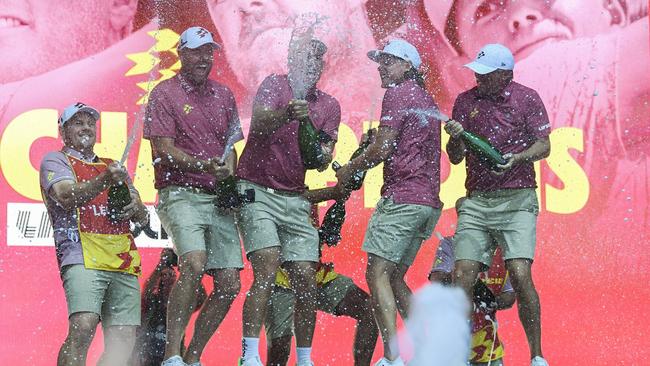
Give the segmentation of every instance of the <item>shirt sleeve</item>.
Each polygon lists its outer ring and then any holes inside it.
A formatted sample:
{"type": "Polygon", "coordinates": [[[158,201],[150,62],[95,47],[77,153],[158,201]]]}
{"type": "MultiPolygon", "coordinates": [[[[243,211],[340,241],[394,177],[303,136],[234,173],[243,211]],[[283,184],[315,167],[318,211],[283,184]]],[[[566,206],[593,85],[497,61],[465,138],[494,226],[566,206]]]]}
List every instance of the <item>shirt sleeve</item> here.
{"type": "Polygon", "coordinates": [[[454,266],[454,260],[453,243],[450,237],[444,237],[440,242],[437,250],[435,256],[435,260],[431,272],[452,273],[454,266]]]}
{"type": "Polygon", "coordinates": [[[463,93],[458,96],[455,101],[453,106],[452,113],[452,119],[458,122],[465,128],[466,128],[466,117],[463,113],[463,107],[465,99],[465,93],[463,93]]]}
{"type": "Polygon", "coordinates": [[[398,130],[402,128],[407,113],[403,109],[403,105],[400,101],[399,94],[399,89],[396,87],[387,89],[382,102],[382,108],[379,127],[389,127],[398,130]]]}
{"type": "Polygon", "coordinates": [[[278,90],[283,87],[278,75],[270,75],[263,81],[258,89],[253,102],[253,109],[258,108],[268,108],[272,110],[279,110],[285,107],[280,97],[282,93],[278,90]]]}
{"type": "Polygon", "coordinates": [[[54,152],[46,155],[40,165],[40,184],[44,193],[49,196],[50,189],[55,183],[66,180],[76,181],[76,179],[73,170],[64,154],[60,152],[54,152]]]}
{"type": "Polygon", "coordinates": [[[159,84],[151,93],[146,109],[145,114],[143,133],[144,138],[149,139],[152,137],[167,137],[176,138],[177,134],[176,127],[176,119],[173,112],[171,103],[166,96],[164,92],[161,89],[159,84]]]}
{"type": "Polygon", "coordinates": [[[531,93],[528,97],[528,109],[529,113],[526,117],[526,126],[528,133],[537,138],[544,138],[550,135],[551,130],[551,126],[545,106],[541,98],[537,92],[531,91],[531,93]]]}

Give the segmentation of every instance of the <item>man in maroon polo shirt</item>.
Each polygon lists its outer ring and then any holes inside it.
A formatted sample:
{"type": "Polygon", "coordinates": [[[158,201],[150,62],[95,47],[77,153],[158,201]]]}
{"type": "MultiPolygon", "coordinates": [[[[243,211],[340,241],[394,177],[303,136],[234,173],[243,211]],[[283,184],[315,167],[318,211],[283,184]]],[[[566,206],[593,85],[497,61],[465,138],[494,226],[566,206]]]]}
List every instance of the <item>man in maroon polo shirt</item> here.
{"type": "MultiPolygon", "coordinates": [[[[240,364],[262,366],[258,349],[259,337],[277,268],[282,264],[288,273],[297,296],[294,317],[298,365],[311,365],[311,346],[316,316],[315,302],[315,279],[316,265],[319,260],[318,235],[310,220],[310,202],[302,196],[305,190],[304,180],[306,171],[300,152],[298,141],[298,128],[300,120],[308,122],[331,139],[324,150],[330,153],[337,138],[341,112],[337,100],[315,87],[323,68],[323,56],[327,48],[321,41],[313,40],[307,45],[306,62],[292,62],[291,65],[307,64],[306,70],[288,70],[292,72],[305,73],[307,95],[304,100],[295,99],[288,76],[272,74],[263,81],[258,90],[254,101],[250,132],[237,171],[241,189],[254,189],[256,201],[240,209],[238,222],[246,253],[254,272],[254,280],[246,298],[243,309],[243,352],[240,364]]],[[[289,57],[304,57],[293,54],[289,57]]]]}
{"type": "Polygon", "coordinates": [[[454,239],[456,244],[456,262],[453,279],[457,285],[463,288],[469,297],[479,272],[490,266],[494,250],[492,238],[502,247],[506,263],[517,297],[519,316],[527,336],[530,349],[532,366],[548,366],[542,354],[539,298],[531,277],[531,267],[534,257],[536,237],[536,221],[539,208],[535,191],[536,185],[533,162],[547,157],[550,152],[550,124],[545,107],[537,92],[513,81],[514,58],[509,49],[499,44],[488,44],[480,50],[475,60],[465,66],[475,71],[477,86],[459,95],[453,107],[453,119],[444,128],[452,136],[446,147],[451,163],[458,164],[466,157],[467,171],[466,185],[468,198],[458,208],[458,225],[454,239]],[[483,136],[502,153],[506,163],[492,167],[467,148],[460,136],[464,130],[483,136]]]}
{"type": "Polygon", "coordinates": [[[433,99],[425,90],[423,77],[419,70],[421,63],[420,54],[414,46],[400,38],[388,43],[383,50],[369,51],[368,57],[379,64],[378,69],[382,88],[386,89],[382,104],[382,110],[377,137],[364,152],[337,171],[339,185],[349,181],[357,173],[384,163],[382,195],[367,227],[362,248],[368,255],[366,278],[373,302],[375,318],[379,327],[384,347],[384,356],[374,366],[404,366],[396,341],[397,329],[397,311],[405,319],[409,312],[411,292],[403,277],[413,263],[422,243],[430,237],[441,213],[442,203],[439,198],[440,182],[440,122],[435,116],[437,107],[433,99]]]}
{"type": "Polygon", "coordinates": [[[227,87],[208,79],[213,62],[214,47],[218,47],[209,31],[199,27],[190,27],[181,35],[178,50],[182,66],[179,75],[162,82],[152,91],[146,111],[144,136],[151,141],[155,168],[155,186],[159,191],[158,215],[165,230],[169,233],[179,260],[180,275],[171,292],[168,309],[165,357],[164,366],[200,365],[199,360],[205,346],[225,316],[240,289],[239,272],[243,267],[240,243],[233,214],[215,207],[216,185],[234,173],[237,158],[231,144],[243,138],[234,97],[227,87]],[[180,354],[181,342],[196,300],[196,292],[205,271],[213,277],[214,290],[202,307],[196,322],[194,334],[185,354],[180,354]]]}

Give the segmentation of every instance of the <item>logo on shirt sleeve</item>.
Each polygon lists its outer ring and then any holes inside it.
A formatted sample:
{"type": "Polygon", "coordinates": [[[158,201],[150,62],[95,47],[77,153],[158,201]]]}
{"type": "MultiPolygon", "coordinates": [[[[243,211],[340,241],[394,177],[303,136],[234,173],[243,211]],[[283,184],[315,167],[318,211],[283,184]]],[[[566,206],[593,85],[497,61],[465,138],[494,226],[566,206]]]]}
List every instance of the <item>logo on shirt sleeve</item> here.
{"type": "Polygon", "coordinates": [[[183,108],[183,110],[186,115],[190,113],[193,109],[193,107],[191,105],[187,104],[185,104],[183,108]]]}
{"type": "Polygon", "coordinates": [[[479,114],[479,110],[475,107],[470,113],[470,115],[469,113],[470,118],[474,118],[479,114]]]}
{"type": "Polygon", "coordinates": [[[48,183],[49,182],[54,178],[54,174],[56,174],[52,171],[49,171],[46,178],[47,178],[48,183]]]}

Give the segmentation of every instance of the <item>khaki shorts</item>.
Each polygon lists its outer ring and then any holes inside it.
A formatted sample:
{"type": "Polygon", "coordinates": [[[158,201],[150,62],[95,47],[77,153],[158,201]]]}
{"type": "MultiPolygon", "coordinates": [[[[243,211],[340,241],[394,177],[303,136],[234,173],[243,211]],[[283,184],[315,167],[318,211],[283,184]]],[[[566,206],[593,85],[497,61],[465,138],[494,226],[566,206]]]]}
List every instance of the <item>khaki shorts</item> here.
{"type": "Polygon", "coordinates": [[[242,180],[239,184],[239,190],[253,189],[255,193],[255,202],[244,205],[238,213],[238,223],[247,255],[258,250],[273,247],[281,247],[282,261],[305,261],[318,262],[319,258],[318,248],[319,242],[317,230],[313,226],[310,219],[311,205],[302,195],[295,193],[285,193],[271,190],[250,182],[242,180]]]}
{"type": "Polygon", "coordinates": [[[137,276],[126,273],[87,269],[81,264],[65,266],[62,270],[62,278],[67,304],[69,317],[73,314],[81,312],[91,312],[99,315],[103,327],[114,326],[136,326],[140,325],[141,312],[140,287],[137,276]]]}
{"type": "MultiPolygon", "coordinates": [[[[265,330],[267,339],[275,339],[286,336],[293,336],[293,328],[295,296],[294,292],[290,289],[278,286],[274,286],[267,308],[267,312],[265,320],[265,330]]],[[[317,288],[317,310],[337,316],[340,316],[335,309],[345,297],[348,291],[356,286],[351,278],[339,274],[335,279],[317,288]]]]}
{"type": "Polygon", "coordinates": [[[206,251],[207,257],[206,269],[243,268],[243,260],[241,246],[233,213],[225,214],[217,209],[214,203],[215,196],[192,188],[170,186],[159,190],[159,202],[157,208],[157,213],[164,229],[170,235],[176,254],[181,256],[193,251],[206,251]]]}
{"type": "Polygon", "coordinates": [[[414,204],[397,204],[390,198],[381,198],[378,203],[368,225],[362,247],[363,250],[395,263],[411,266],[422,243],[430,237],[441,214],[441,209],[434,208],[429,206],[414,204]]]}
{"type": "Polygon", "coordinates": [[[534,189],[510,189],[491,192],[473,192],[460,206],[458,210],[458,224],[454,239],[456,260],[471,260],[483,263],[487,266],[491,265],[492,257],[497,244],[502,247],[505,259],[524,258],[533,260],[534,256],[536,240],[536,222],[539,209],[536,193],[534,189]]]}

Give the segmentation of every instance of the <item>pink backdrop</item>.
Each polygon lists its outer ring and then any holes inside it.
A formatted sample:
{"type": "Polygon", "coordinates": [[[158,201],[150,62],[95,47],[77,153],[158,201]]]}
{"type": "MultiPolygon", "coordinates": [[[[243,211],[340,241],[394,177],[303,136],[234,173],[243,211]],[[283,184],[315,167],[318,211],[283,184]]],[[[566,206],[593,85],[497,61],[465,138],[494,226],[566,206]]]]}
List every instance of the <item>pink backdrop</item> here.
{"type": "MultiPolygon", "coordinates": [[[[67,329],[65,300],[57,269],[53,244],[38,189],[37,170],[43,154],[60,147],[56,126],[58,112],[73,101],[82,101],[102,111],[97,153],[118,159],[136,120],[141,118],[146,88],[178,71],[175,43],[181,30],[190,25],[202,25],[214,31],[225,47],[216,55],[212,76],[234,90],[246,130],[254,86],[265,73],[281,71],[293,17],[306,12],[319,12],[325,19],[318,31],[330,48],[321,86],[340,100],[344,117],[335,159],[347,162],[363,129],[377,120],[382,92],[375,66],[365,59],[365,52],[393,37],[403,37],[417,45],[426,63],[428,88],[448,114],[457,93],[472,86],[472,75],[461,67],[478,51],[474,45],[497,40],[517,50],[515,79],[539,91],[553,120],[552,155],[538,166],[540,208],[538,248],[533,272],[542,303],[543,347],[550,364],[641,365],[650,355],[645,338],[650,309],[650,253],[645,246],[650,232],[649,178],[648,63],[650,57],[646,1],[627,1],[627,7],[594,8],[593,1],[518,1],[502,8],[498,3],[459,1],[450,13],[455,23],[448,25],[451,0],[409,2],[405,5],[389,5],[377,0],[295,1],[130,1],[130,7],[109,9],[100,1],[86,1],[84,6],[59,6],[59,11],[94,14],[107,14],[75,28],[73,17],[57,18],[66,32],[47,32],[48,17],[57,16],[45,0],[36,0],[7,5],[7,27],[0,29],[0,48],[4,75],[0,80],[0,312],[0,354],[5,363],[21,365],[53,365],[67,329]]],[[[365,256],[359,248],[381,184],[381,170],[375,169],[349,204],[342,244],[325,252],[325,259],[334,261],[338,272],[351,276],[365,290],[365,256]]],[[[354,321],[320,314],[314,344],[315,361],[320,365],[350,365],[354,321]]],[[[205,365],[235,364],[240,351],[242,292],[204,354],[205,365]]],[[[463,193],[464,167],[451,167],[443,153],[442,198],[447,208],[435,229],[446,236],[454,231],[453,201],[463,193]]],[[[524,365],[528,357],[527,343],[514,309],[499,313],[501,339],[506,343],[506,364],[524,365]]],[[[149,146],[137,141],[126,164],[147,205],[156,202],[149,146]]],[[[432,239],[426,243],[407,276],[413,289],[424,285],[438,240],[432,239]]],[[[145,278],[154,268],[164,241],[139,237],[145,278]]],[[[311,187],[333,183],[333,172],[307,177],[311,187]]],[[[94,364],[102,350],[101,331],[90,349],[89,362],[94,364]]],[[[249,266],[242,273],[242,289],[247,289],[252,279],[249,266]]],[[[379,344],[374,357],[382,353],[379,344]]]]}

